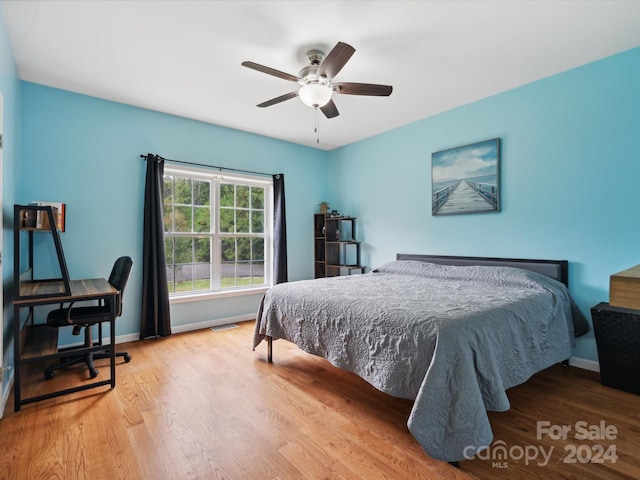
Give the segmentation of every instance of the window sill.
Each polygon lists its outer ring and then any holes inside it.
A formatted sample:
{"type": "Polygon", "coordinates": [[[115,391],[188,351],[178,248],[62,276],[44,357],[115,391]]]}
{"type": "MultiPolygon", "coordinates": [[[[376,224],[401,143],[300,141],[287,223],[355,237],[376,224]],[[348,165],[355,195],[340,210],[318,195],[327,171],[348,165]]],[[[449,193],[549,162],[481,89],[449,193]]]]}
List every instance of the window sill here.
{"type": "Polygon", "coordinates": [[[250,288],[239,290],[208,292],[200,294],[187,294],[170,297],[169,302],[171,304],[175,304],[192,302],[212,300],[224,298],[262,294],[266,292],[270,287],[260,287],[256,288],[250,288]]]}

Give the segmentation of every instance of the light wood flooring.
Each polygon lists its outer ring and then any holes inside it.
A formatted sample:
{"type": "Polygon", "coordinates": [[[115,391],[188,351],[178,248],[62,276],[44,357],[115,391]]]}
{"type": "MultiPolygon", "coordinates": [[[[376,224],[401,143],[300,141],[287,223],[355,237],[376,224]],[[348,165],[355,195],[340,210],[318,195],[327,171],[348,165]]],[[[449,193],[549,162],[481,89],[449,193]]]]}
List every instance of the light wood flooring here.
{"type": "MultiPolygon", "coordinates": [[[[244,322],[235,329],[215,332],[210,329],[174,335],[168,338],[118,345],[134,356],[130,364],[118,364],[116,389],[101,388],[28,405],[14,414],[12,397],[0,422],[0,479],[147,479],[151,480],[172,479],[391,479],[640,479],[640,397],[600,385],[597,374],[569,367],[556,366],[538,374],[523,385],[507,391],[512,407],[508,412],[489,414],[496,440],[485,458],[461,461],[459,468],[428,458],[405,426],[413,402],[384,395],[353,374],[336,369],[324,360],[304,353],[286,341],[274,341],[274,364],[266,363],[266,344],[251,351],[253,322],[244,322]],[[582,421],[588,426],[616,427],[615,439],[576,439],[576,423],[582,421]],[[554,440],[549,434],[537,435],[536,425],[540,420],[552,427],[572,426],[565,439],[554,440]],[[600,444],[604,450],[615,447],[616,460],[609,455],[600,463],[579,463],[588,457],[595,461],[600,444]],[[552,452],[549,464],[542,466],[541,449],[552,452]],[[538,451],[537,459],[518,458],[521,453],[538,451]],[[499,445],[506,447],[507,457],[499,459],[499,445]],[[576,463],[571,463],[571,449],[576,450],[576,463]]],[[[85,367],[59,372],[51,382],[43,380],[41,368],[30,370],[25,381],[28,394],[87,378],[85,367]]],[[[107,363],[97,366],[107,376],[107,363]]]]}

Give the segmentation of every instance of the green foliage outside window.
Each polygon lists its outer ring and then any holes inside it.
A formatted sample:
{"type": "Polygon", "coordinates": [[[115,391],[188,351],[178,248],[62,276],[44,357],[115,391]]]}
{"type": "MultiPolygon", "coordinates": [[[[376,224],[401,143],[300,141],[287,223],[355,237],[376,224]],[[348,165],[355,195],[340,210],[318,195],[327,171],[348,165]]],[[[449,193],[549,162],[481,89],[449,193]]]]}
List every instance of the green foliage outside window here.
{"type": "Polygon", "coordinates": [[[213,262],[218,261],[221,271],[220,288],[231,288],[255,285],[264,285],[265,239],[265,187],[232,183],[220,183],[218,187],[219,201],[213,202],[214,212],[211,199],[216,187],[211,181],[179,176],[166,175],[164,179],[164,211],[165,253],[170,293],[212,290],[210,274],[213,262]],[[218,203],[219,229],[215,230],[215,203],[218,203]],[[217,246],[216,235],[220,240],[220,251],[215,253],[217,246]]]}

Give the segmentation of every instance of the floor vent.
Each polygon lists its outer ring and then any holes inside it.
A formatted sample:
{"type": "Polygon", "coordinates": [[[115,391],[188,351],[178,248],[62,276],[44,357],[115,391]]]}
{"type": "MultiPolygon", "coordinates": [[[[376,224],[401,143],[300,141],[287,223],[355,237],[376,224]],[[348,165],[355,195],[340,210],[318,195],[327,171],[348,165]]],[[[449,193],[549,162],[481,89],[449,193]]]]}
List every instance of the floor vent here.
{"type": "Polygon", "coordinates": [[[234,323],[230,323],[232,324],[228,324],[211,327],[211,331],[217,332],[238,328],[238,325],[234,323]]]}

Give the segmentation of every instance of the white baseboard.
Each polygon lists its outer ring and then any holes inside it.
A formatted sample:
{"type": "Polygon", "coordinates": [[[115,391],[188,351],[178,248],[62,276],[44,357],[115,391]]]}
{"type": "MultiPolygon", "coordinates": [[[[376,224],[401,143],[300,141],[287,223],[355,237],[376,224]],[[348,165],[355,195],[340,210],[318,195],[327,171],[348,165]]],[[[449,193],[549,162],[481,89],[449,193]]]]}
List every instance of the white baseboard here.
{"type": "Polygon", "coordinates": [[[2,392],[2,397],[0,407],[2,409],[0,412],[0,418],[2,418],[8,401],[11,390],[13,386],[14,380],[14,374],[15,370],[13,367],[9,372],[5,372],[5,376],[9,375],[10,376],[9,380],[6,384],[6,390],[2,392]]]}
{"type": "MultiPolygon", "coordinates": [[[[172,333],[180,333],[213,327],[216,326],[245,321],[255,320],[255,314],[247,314],[238,316],[216,319],[178,326],[172,326],[171,329],[172,333]]],[[[132,333],[123,335],[116,336],[116,344],[132,342],[140,340],[140,336],[139,333],[132,333]]],[[[71,347],[83,345],[82,343],[69,344],[61,345],[61,347],[71,347]]],[[[105,344],[109,344],[109,338],[107,334],[104,340],[105,344]]]]}
{"type": "Polygon", "coordinates": [[[172,327],[172,333],[180,333],[217,326],[246,321],[255,320],[255,314],[250,314],[246,315],[243,315],[212,320],[190,324],[172,327]]]}
{"type": "Polygon", "coordinates": [[[569,361],[569,365],[574,367],[596,372],[600,372],[599,362],[591,360],[584,359],[579,357],[571,357],[569,361]]]}
{"type": "MultiPolygon", "coordinates": [[[[180,333],[213,327],[233,323],[255,320],[255,314],[246,314],[237,316],[211,320],[171,327],[172,333],[180,333]]],[[[116,337],[116,343],[125,343],[139,340],[139,333],[135,333],[133,334],[122,335],[116,337]]]]}

